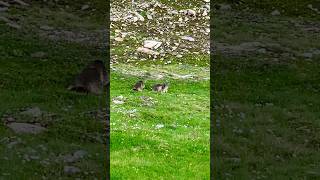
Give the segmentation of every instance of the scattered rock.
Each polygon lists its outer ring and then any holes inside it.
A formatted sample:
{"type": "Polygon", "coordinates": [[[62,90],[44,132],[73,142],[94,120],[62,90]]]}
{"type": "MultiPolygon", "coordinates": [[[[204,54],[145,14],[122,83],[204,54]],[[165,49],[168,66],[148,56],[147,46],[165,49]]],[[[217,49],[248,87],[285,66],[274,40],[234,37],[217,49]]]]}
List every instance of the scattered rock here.
{"type": "MultiPolygon", "coordinates": [[[[34,58],[43,58],[47,56],[48,55],[44,52],[43,52],[39,51],[41,52],[36,52],[31,54],[31,57],[34,58]]],[[[34,113],[38,113],[40,117],[41,113],[40,109],[37,109],[32,111],[34,111],[34,113]]]]}
{"type": "Polygon", "coordinates": [[[80,159],[84,158],[87,154],[87,152],[83,150],[78,150],[74,152],[73,155],[74,157],[80,159]]]}
{"type": "Polygon", "coordinates": [[[219,4],[218,6],[220,7],[218,9],[223,11],[227,11],[232,9],[231,5],[227,4],[219,4]]]}
{"type": "Polygon", "coordinates": [[[139,21],[144,21],[145,20],[143,16],[136,12],[134,12],[135,16],[137,17],[139,21]]]}
{"type": "Polygon", "coordinates": [[[302,56],[306,58],[312,58],[313,57],[313,53],[303,53],[302,56]]]}
{"type": "Polygon", "coordinates": [[[54,28],[46,25],[42,25],[41,27],[40,25],[40,29],[47,31],[53,30],[54,28]]]}
{"type": "Polygon", "coordinates": [[[186,40],[192,42],[196,41],[195,40],[195,39],[189,36],[182,36],[181,39],[186,40]]]}
{"type": "Polygon", "coordinates": [[[156,49],[160,47],[162,43],[162,42],[157,41],[153,40],[147,40],[145,41],[144,42],[144,47],[147,48],[152,49],[156,49]]]}
{"type": "Polygon", "coordinates": [[[29,6],[30,5],[21,0],[13,0],[13,2],[17,3],[17,4],[25,6],[29,6]]]}
{"type": "Polygon", "coordinates": [[[13,28],[16,29],[21,29],[21,26],[14,22],[11,22],[7,23],[8,26],[13,28]]]}
{"type": "Polygon", "coordinates": [[[14,117],[10,116],[5,116],[7,117],[3,117],[2,119],[5,124],[11,123],[16,121],[16,119],[14,117]]]}
{"type": "Polygon", "coordinates": [[[9,9],[7,7],[0,7],[0,12],[5,12],[9,9]]]}
{"type": "Polygon", "coordinates": [[[13,147],[21,143],[21,140],[15,140],[17,141],[13,141],[7,144],[7,148],[11,149],[13,147]]]}
{"type": "Polygon", "coordinates": [[[0,4],[1,6],[10,7],[10,4],[6,2],[2,1],[0,1],[0,4]]]}
{"type": "Polygon", "coordinates": [[[193,17],[194,17],[196,16],[196,12],[195,11],[191,9],[186,9],[188,10],[182,10],[182,12],[186,15],[193,17]]]}
{"type": "Polygon", "coordinates": [[[84,10],[82,11],[89,9],[90,7],[90,6],[86,4],[87,5],[83,5],[81,8],[81,10],[84,10]]]}
{"type": "Polygon", "coordinates": [[[147,14],[147,19],[152,20],[154,18],[149,14],[147,14]]]}
{"type": "Polygon", "coordinates": [[[157,124],[155,127],[155,129],[160,129],[164,127],[164,125],[162,124],[157,124]]]}
{"type": "Polygon", "coordinates": [[[314,7],[313,6],[312,4],[308,4],[307,7],[312,10],[316,12],[316,13],[320,13],[318,9],[314,7]]]}
{"type": "Polygon", "coordinates": [[[112,102],[115,104],[124,104],[125,100],[126,99],[122,96],[118,96],[114,98],[113,97],[112,102]]]}
{"type": "Polygon", "coordinates": [[[122,42],[124,39],[120,37],[116,37],[114,40],[118,42],[122,42]]]}
{"type": "Polygon", "coordinates": [[[73,154],[69,154],[65,155],[62,157],[64,162],[69,163],[73,163],[78,161],[85,157],[87,154],[87,152],[83,150],[79,150],[75,151],[73,154]]]}
{"type": "Polygon", "coordinates": [[[25,111],[21,112],[22,115],[26,115],[34,117],[40,117],[42,114],[42,112],[39,107],[32,107],[34,108],[30,108],[25,111]]]}
{"type": "Polygon", "coordinates": [[[69,174],[74,174],[79,173],[82,171],[80,169],[74,166],[64,166],[64,173],[69,174]]]}
{"type": "Polygon", "coordinates": [[[158,55],[161,53],[148,49],[149,48],[140,47],[136,50],[139,52],[144,53],[150,55],[158,55]]]}
{"type": "Polygon", "coordinates": [[[47,130],[46,128],[36,125],[25,123],[14,123],[16,122],[7,124],[7,128],[8,127],[14,131],[16,133],[21,134],[19,133],[32,134],[37,134],[47,130]]]}
{"type": "Polygon", "coordinates": [[[271,12],[272,17],[273,16],[277,16],[281,14],[280,11],[276,10],[275,10],[271,12]]]}

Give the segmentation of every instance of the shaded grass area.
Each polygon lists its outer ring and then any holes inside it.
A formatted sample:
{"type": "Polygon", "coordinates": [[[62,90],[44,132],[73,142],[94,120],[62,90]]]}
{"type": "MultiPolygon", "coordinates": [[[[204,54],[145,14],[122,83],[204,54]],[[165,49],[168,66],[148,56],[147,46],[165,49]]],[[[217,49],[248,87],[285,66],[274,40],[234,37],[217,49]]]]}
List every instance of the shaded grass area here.
{"type": "Polygon", "coordinates": [[[114,72],[112,72],[111,98],[115,98],[121,95],[125,98],[125,104],[112,104],[111,109],[112,114],[111,129],[111,179],[160,179],[164,178],[171,179],[204,179],[209,177],[209,156],[210,158],[209,146],[209,81],[197,81],[175,80],[169,79],[170,83],[170,87],[168,93],[164,94],[155,93],[151,91],[151,86],[156,83],[160,83],[160,80],[147,80],[144,92],[134,92],[131,90],[132,86],[140,77],[128,76],[114,72]]]}
{"type": "Polygon", "coordinates": [[[319,15],[307,7],[310,3],[314,8],[320,8],[320,2],[316,0],[292,0],[294,1],[286,0],[275,0],[271,1],[267,0],[218,0],[215,2],[220,3],[229,3],[238,5],[238,9],[242,9],[246,7],[249,7],[255,10],[265,11],[263,12],[269,13],[273,10],[277,9],[282,13],[291,16],[299,16],[312,17],[316,17],[319,15]]]}
{"type": "Polygon", "coordinates": [[[216,99],[213,111],[216,112],[218,129],[215,133],[216,139],[216,151],[217,155],[216,160],[216,176],[225,179],[239,177],[246,179],[289,179],[287,178],[297,179],[314,178],[319,177],[317,166],[319,159],[320,136],[318,132],[320,128],[319,118],[320,116],[319,105],[319,64],[317,61],[309,62],[299,60],[286,64],[273,64],[266,67],[262,66],[260,62],[253,58],[246,59],[236,58],[225,58],[217,56],[216,59],[215,87],[214,92],[216,99]]]}
{"type": "Polygon", "coordinates": [[[7,114],[15,117],[19,115],[21,109],[38,106],[43,111],[55,114],[53,121],[43,118],[37,119],[40,123],[44,121],[48,121],[48,131],[40,135],[20,135],[14,133],[1,123],[0,128],[1,143],[0,154],[2,158],[0,162],[0,177],[11,179],[23,179],[30,176],[34,179],[41,179],[42,177],[73,179],[77,177],[84,178],[94,177],[100,179],[104,179],[106,175],[105,170],[106,166],[105,141],[105,134],[104,125],[99,118],[94,117],[88,112],[95,111],[106,106],[104,101],[105,97],[99,97],[91,95],[88,96],[67,91],[66,87],[76,73],[78,73],[89,61],[99,59],[104,59],[105,55],[93,48],[93,47],[61,42],[50,42],[31,35],[13,31],[5,26],[0,25],[0,50],[1,56],[0,60],[1,64],[0,69],[0,116],[7,114]],[[59,156],[71,153],[80,149],[84,150],[88,152],[88,156],[72,165],[79,167],[82,171],[78,174],[69,176],[65,174],[63,168],[65,164],[59,156]],[[20,139],[22,143],[15,145],[11,150],[4,140],[6,138],[14,140],[20,139]],[[32,57],[31,54],[39,51],[47,53],[47,57],[39,58],[32,57]],[[25,154],[30,155],[35,154],[40,158],[29,161],[25,160],[25,154]],[[44,151],[40,147],[45,146],[44,151]],[[49,164],[43,162],[45,161],[49,162],[49,164]]]}

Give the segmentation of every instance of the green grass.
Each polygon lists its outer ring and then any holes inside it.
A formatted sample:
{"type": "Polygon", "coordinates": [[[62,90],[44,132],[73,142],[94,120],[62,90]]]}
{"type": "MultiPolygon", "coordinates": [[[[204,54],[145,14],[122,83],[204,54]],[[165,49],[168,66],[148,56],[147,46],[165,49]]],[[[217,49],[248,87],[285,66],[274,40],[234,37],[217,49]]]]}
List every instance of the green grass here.
{"type": "Polygon", "coordinates": [[[320,137],[318,133],[320,128],[319,117],[319,94],[317,93],[319,89],[319,82],[318,63],[307,63],[303,61],[294,62],[291,66],[285,65],[274,65],[265,69],[261,69],[258,64],[252,65],[245,61],[237,59],[226,64],[224,58],[217,58],[217,69],[222,73],[216,74],[215,82],[219,82],[216,89],[217,104],[214,110],[221,121],[217,135],[217,143],[216,145],[218,154],[217,161],[217,176],[223,178],[227,178],[228,174],[233,177],[235,176],[247,179],[262,177],[274,179],[281,179],[289,177],[295,179],[309,178],[313,175],[307,173],[307,171],[317,171],[315,165],[319,160],[320,155],[317,150],[320,146],[320,137]],[[237,67],[237,73],[233,70],[237,67]]]}
{"type": "Polygon", "coordinates": [[[44,111],[55,114],[53,119],[42,118],[35,120],[41,123],[45,122],[48,126],[48,131],[38,135],[22,135],[16,134],[1,123],[0,128],[1,145],[0,152],[0,178],[11,179],[40,179],[44,177],[55,179],[63,178],[66,179],[73,179],[77,177],[86,179],[94,177],[101,179],[106,178],[105,168],[106,170],[105,136],[104,123],[86,112],[96,111],[100,108],[105,107],[105,101],[96,96],[79,94],[67,91],[66,87],[76,73],[80,71],[89,61],[97,59],[105,59],[104,55],[93,47],[63,42],[53,42],[41,39],[35,35],[25,34],[22,32],[13,31],[1,23],[0,47],[1,51],[0,84],[0,114],[1,118],[6,114],[15,117],[19,122],[34,121],[20,116],[21,109],[35,106],[39,107],[44,111]],[[64,163],[58,156],[71,153],[80,149],[84,150],[88,152],[88,156],[73,165],[81,168],[81,173],[75,175],[67,176],[63,171],[64,163]],[[20,139],[22,143],[15,146],[12,149],[8,148],[6,138],[14,140],[20,139]],[[32,58],[31,54],[40,51],[47,53],[47,58],[32,58]],[[25,154],[34,154],[38,155],[40,159],[28,161],[24,160],[25,154]],[[41,161],[48,161],[49,165],[43,165],[41,161]],[[47,150],[41,150],[40,146],[44,146],[47,150]]]}
{"type": "Polygon", "coordinates": [[[246,7],[249,7],[255,11],[262,11],[265,13],[269,13],[274,10],[276,9],[280,11],[283,14],[290,16],[296,16],[313,17],[317,17],[318,15],[314,11],[310,10],[307,6],[310,4],[315,8],[319,9],[320,5],[319,1],[315,0],[292,0],[294,1],[286,0],[275,0],[271,1],[267,0],[217,0],[216,3],[223,3],[238,4],[239,11],[240,10],[246,7]]]}
{"type": "MultiPolygon", "coordinates": [[[[209,91],[209,81],[192,81],[168,79],[170,83],[170,87],[168,93],[162,94],[156,93],[151,91],[151,85],[162,81],[151,79],[147,80],[144,92],[134,92],[131,90],[132,86],[140,77],[123,75],[116,72],[112,72],[111,99],[121,95],[126,98],[125,103],[121,105],[112,104],[111,109],[112,114],[111,127],[111,179],[207,179],[209,176],[209,91]],[[153,99],[145,102],[141,98],[142,96],[153,99]],[[156,129],[156,125],[164,125],[164,128],[156,129]]],[[[175,70],[172,72],[178,73],[179,69],[175,66],[171,66],[170,68],[175,70]]],[[[165,67],[159,66],[154,69],[160,69],[165,67]]],[[[144,70],[144,65],[139,67],[144,70]]]]}
{"type": "Polygon", "coordinates": [[[214,56],[213,72],[214,82],[212,91],[214,99],[212,100],[215,123],[214,139],[215,143],[214,153],[215,168],[214,175],[220,179],[319,179],[319,157],[320,137],[318,132],[320,128],[319,93],[319,56],[309,59],[296,56],[313,48],[319,48],[319,37],[305,31],[303,26],[298,27],[289,25],[289,20],[313,28],[312,22],[307,18],[303,18],[262,16],[259,14],[251,14],[251,18],[255,15],[260,23],[251,23],[247,12],[230,13],[226,14],[217,14],[214,22],[217,28],[214,32],[218,42],[225,42],[229,44],[238,44],[245,42],[279,43],[282,48],[289,48],[294,55],[295,59],[279,55],[283,52],[276,49],[270,50],[274,54],[250,54],[242,56],[235,56],[219,53],[214,56]],[[228,26],[235,23],[240,26],[228,26]],[[234,21],[234,17],[242,18],[234,21]]]}

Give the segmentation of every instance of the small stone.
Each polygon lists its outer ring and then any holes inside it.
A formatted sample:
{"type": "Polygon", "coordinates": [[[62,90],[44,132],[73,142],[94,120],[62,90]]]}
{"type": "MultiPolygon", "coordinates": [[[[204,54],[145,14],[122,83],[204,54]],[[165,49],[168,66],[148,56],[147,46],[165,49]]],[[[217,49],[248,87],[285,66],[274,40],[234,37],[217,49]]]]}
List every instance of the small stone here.
{"type": "Polygon", "coordinates": [[[2,1],[0,1],[0,4],[1,6],[10,7],[10,4],[6,2],[2,1]]]}
{"type": "Polygon", "coordinates": [[[195,42],[195,39],[189,36],[182,36],[181,39],[193,42],[194,40],[195,42]]]}
{"type": "MultiPolygon", "coordinates": [[[[36,52],[31,54],[31,57],[34,58],[42,58],[46,57],[47,54],[44,52],[43,52],[39,51],[41,52],[36,52]]],[[[41,109],[32,110],[35,111],[32,113],[40,113],[39,116],[40,114],[41,116],[41,111],[38,111],[41,109]]]]}
{"type": "Polygon", "coordinates": [[[159,55],[160,53],[149,49],[144,47],[140,47],[136,50],[139,52],[151,55],[159,55]]]}
{"type": "Polygon", "coordinates": [[[12,141],[14,142],[9,142],[11,143],[7,144],[7,148],[11,149],[12,147],[16,145],[22,143],[19,141],[12,141]]]}
{"type": "Polygon", "coordinates": [[[185,15],[192,16],[196,16],[196,12],[194,10],[188,9],[183,11],[185,15]]]}
{"type": "Polygon", "coordinates": [[[147,48],[152,49],[156,49],[160,47],[162,43],[162,42],[157,41],[153,40],[147,40],[145,41],[144,42],[144,47],[147,48]]]}
{"type": "Polygon", "coordinates": [[[6,22],[7,23],[11,22],[9,19],[3,16],[0,16],[0,21],[6,22]]]}
{"type": "Polygon", "coordinates": [[[152,20],[153,19],[151,15],[149,14],[147,14],[147,19],[152,20]]]}
{"type": "Polygon", "coordinates": [[[87,152],[83,150],[79,150],[73,153],[73,155],[74,157],[80,159],[86,156],[87,154],[87,152]]]}
{"type": "Polygon", "coordinates": [[[260,53],[265,54],[267,52],[266,49],[263,48],[256,50],[260,53]]]}
{"type": "Polygon", "coordinates": [[[53,30],[55,28],[45,25],[41,26],[40,25],[40,29],[48,31],[51,30],[53,30]]]}
{"type": "Polygon", "coordinates": [[[21,112],[22,115],[27,115],[35,117],[40,117],[42,114],[42,112],[39,107],[34,107],[32,108],[31,108],[25,111],[21,112]]]}
{"type": "Polygon", "coordinates": [[[9,9],[7,7],[0,7],[0,12],[5,12],[9,9]]]}
{"type": "Polygon", "coordinates": [[[218,8],[223,11],[231,10],[232,9],[231,5],[227,4],[219,4],[220,7],[218,8]]]}
{"type": "Polygon", "coordinates": [[[81,8],[81,10],[85,10],[89,9],[90,6],[86,4],[87,5],[83,5],[81,8]]]}
{"type": "Polygon", "coordinates": [[[312,58],[313,56],[313,54],[311,53],[303,53],[302,56],[306,58],[312,58]]]}
{"type": "Polygon", "coordinates": [[[144,21],[144,17],[138,13],[136,12],[134,12],[134,13],[138,19],[140,21],[144,21]]]}
{"type": "Polygon", "coordinates": [[[157,129],[160,129],[164,127],[164,125],[162,124],[158,124],[154,127],[157,129]]]}
{"type": "Polygon", "coordinates": [[[39,126],[31,124],[25,123],[10,123],[6,125],[8,126],[6,127],[8,127],[14,131],[16,133],[21,134],[19,133],[32,134],[37,134],[47,130],[46,128],[39,126]]]}
{"type": "Polygon", "coordinates": [[[28,6],[30,5],[21,0],[12,0],[16,3],[24,6],[28,6]]]}
{"type": "Polygon", "coordinates": [[[122,42],[124,39],[120,37],[116,37],[114,40],[118,42],[122,42]]]}
{"type": "Polygon", "coordinates": [[[80,172],[82,171],[78,168],[73,166],[64,166],[64,172],[67,174],[75,174],[80,172]]]}
{"type": "Polygon", "coordinates": [[[9,22],[6,24],[10,27],[17,29],[21,29],[21,26],[14,22],[9,22]]]}
{"type": "Polygon", "coordinates": [[[277,10],[275,10],[271,12],[272,17],[273,16],[277,16],[280,15],[280,12],[277,10]]]}

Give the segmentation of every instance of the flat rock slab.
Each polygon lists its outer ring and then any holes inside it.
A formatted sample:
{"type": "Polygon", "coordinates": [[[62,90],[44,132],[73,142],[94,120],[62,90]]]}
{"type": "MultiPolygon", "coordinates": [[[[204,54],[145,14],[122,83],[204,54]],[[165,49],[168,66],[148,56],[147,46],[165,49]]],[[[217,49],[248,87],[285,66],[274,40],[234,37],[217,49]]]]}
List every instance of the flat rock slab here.
{"type": "Polygon", "coordinates": [[[26,115],[36,117],[40,117],[42,114],[42,112],[39,107],[32,107],[34,108],[30,108],[25,111],[21,112],[22,115],[26,115]]]}
{"type": "Polygon", "coordinates": [[[16,122],[8,124],[7,123],[7,127],[8,127],[14,131],[15,133],[22,134],[20,133],[27,134],[37,134],[47,130],[46,128],[36,125],[25,123],[14,123],[16,122]]]}

